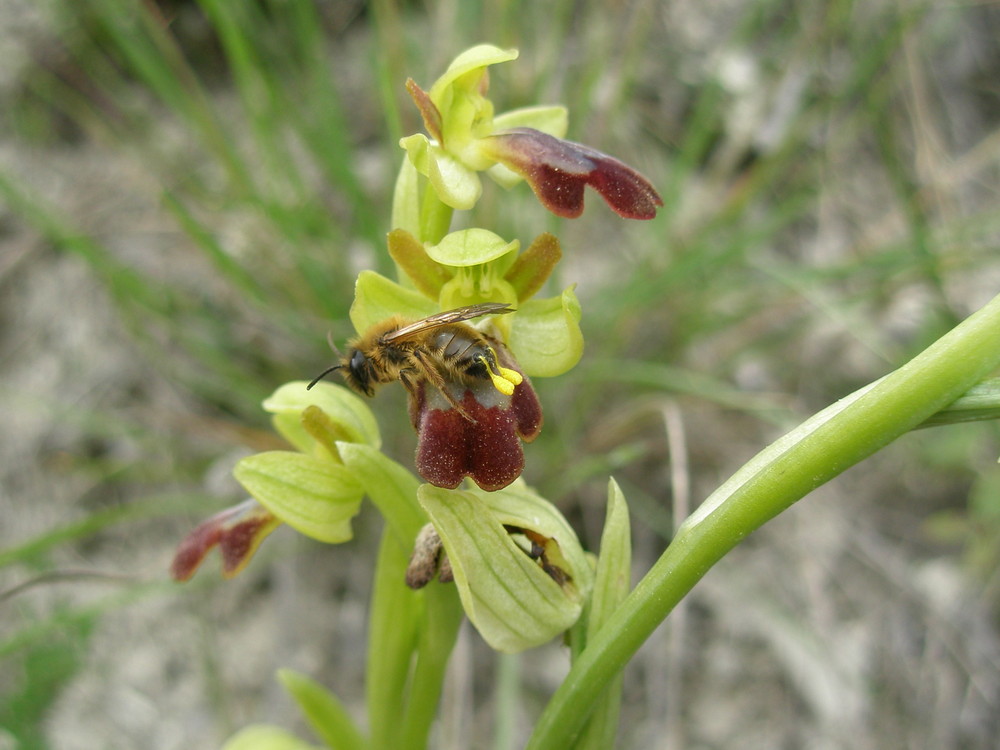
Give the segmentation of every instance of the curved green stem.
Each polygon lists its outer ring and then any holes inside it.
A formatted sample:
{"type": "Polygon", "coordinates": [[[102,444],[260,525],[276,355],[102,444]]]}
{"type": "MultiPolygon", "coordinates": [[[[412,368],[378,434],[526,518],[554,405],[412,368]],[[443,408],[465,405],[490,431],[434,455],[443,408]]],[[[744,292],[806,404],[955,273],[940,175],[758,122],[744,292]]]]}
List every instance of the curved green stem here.
{"type": "Polygon", "coordinates": [[[527,750],[570,747],[601,691],[694,584],[723,556],[750,533],[814,489],[875,452],[954,401],[1000,365],[1000,295],[900,369],[827,408],[760,453],[714,493],[680,528],[669,547],[582,653],[540,717],[527,750]]]}

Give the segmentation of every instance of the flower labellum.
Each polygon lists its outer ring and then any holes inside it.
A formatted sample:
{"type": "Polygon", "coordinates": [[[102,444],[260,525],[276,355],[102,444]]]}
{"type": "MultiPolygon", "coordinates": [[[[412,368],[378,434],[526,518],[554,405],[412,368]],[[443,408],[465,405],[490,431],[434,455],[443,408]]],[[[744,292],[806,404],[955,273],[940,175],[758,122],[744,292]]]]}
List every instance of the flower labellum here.
{"type": "Polygon", "coordinates": [[[213,547],[218,546],[222,554],[224,578],[231,578],[238,574],[247,564],[264,538],[280,525],[280,521],[269,511],[251,499],[229,508],[204,521],[188,534],[177,549],[171,567],[171,574],[174,579],[181,582],[189,580],[194,574],[207,554],[213,547]]]}
{"type": "Polygon", "coordinates": [[[649,219],[655,217],[657,207],[664,205],[662,199],[647,179],[626,164],[601,152],[574,142],[561,139],[532,128],[522,127],[496,133],[480,142],[480,151],[525,179],[545,207],[559,216],[573,219],[582,213],[584,188],[588,184],[597,191],[614,211],[624,218],[649,219]]]}
{"type": "MultiPolygon", "coordinates": [[[[470,383],[448,382],[445,393],[424,385],[410,396],[410,417],[418,436],[416,463],[418,473],[434,486],[456,489],[465,477],[470,477],[482,490],[495,491],[507,486],[521,474],[525,462],[520,440],[531,442],[540,432],[543,420],[541,405],[529,381],[522,377],[510,391],[502,390],[493,380],[481,380],[470,383]]],[[[520,375],[516,364],[502,345],[494,342],[501,370],[520,375]]]]}

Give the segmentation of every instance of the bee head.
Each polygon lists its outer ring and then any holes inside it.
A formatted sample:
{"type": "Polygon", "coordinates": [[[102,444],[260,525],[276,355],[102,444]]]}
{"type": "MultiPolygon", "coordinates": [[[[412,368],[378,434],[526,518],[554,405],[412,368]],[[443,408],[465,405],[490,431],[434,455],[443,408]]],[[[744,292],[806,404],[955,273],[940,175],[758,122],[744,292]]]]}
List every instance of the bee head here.
{"type": "Polygon", "coordinates": [[[353,389],[370,397],[374,395],[374,389],[372,383],[372,365],[368,357],[359,349],[353,349],[339,366],[345,370],[344,377],[348,385],[353,389]]]}

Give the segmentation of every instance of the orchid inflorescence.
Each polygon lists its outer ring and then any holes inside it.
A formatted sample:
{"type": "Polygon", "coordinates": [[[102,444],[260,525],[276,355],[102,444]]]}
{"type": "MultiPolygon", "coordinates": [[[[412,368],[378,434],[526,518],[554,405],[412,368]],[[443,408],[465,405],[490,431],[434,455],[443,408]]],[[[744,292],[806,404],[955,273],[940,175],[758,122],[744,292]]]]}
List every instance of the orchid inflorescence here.
{"type": "Polygon", "coordinates": [[[178,581],[190,578],[213,545],[223,549],[223,575],[233,576],[245,566],[263,538],[282,522],[321,542],[346,542],[363,497],[370,497],[386,519],[387,530],[404,549],[417,549],[407,580],[411,586],[426,586],[435,576],[454,581],[465,612],[487,641],[501,651],[516,651],[538,644],[571,627],[581,615],[593,582],[594,568],[563,515],[519,478],[525,464],[521,441],[532,441],[542,428],[542,410],[530,378],[559,376],[575,366],[583,352],[579,303],[571,285],[554,297],[536,298],[563,254],[557,237],[543,232],[522,251],[519,243],[478,227],[449,232],[453,211],[473,209],[482,194],[481,173],[507,188],[525,180],[543,205],[561,217],[579,216],[588,185],[622,218],[650,219],[663,202],[649,182],[636,171],[610,156],[564,139],[568,112],[561,106],[529,107],[495,115],[488,93],[488,66],[516,59],[518,52],[481,44],[461,53],[427,92],[411,80],[406,83],[427,131],[401,139],[405,154],[395,188],[388,251],[400,275],[396,281],[369,270],[359,274],[350,319],[358,333],[338,366],[348,387],[328,381],[286,383],[264,402],[276,429],[294,449],[258,453],[238,461],[234,474],[253,499],[208,519],[187,536],[175,556],[172,572],[178,581]],[[374,386],[399,379],[409,392],[409,418],[418,435],[415,467],[424,484],[381,452],[378,425],[359,393],[370,396],[374,386]],[[457,489],[467,477],[475,486],[457,489]]]}

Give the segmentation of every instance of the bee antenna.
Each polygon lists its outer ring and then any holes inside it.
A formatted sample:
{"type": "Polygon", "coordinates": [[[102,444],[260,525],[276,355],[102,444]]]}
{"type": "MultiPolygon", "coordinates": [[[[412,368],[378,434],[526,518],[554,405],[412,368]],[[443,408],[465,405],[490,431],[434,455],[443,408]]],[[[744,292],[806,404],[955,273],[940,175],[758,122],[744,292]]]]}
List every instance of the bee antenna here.
{"type": "Polygon", "coordinates": [[[341,364],[337,364],[330,367],[325,370],[317,376],[307,385],[306,390],[310,390],[314,386],[327,375],[343,367],[341,364]]]}
{"type": "MultiPolygon", "coordinates": [[[[328,331],[327,338],[328,344],[338,359],[343,357],[335,342],[333,338],[332,331],[328,331]]],[[[328,369],[327,373],[323,373],[326,374],[330,371],[328,369]]],[[[335,367],[330,369],[336,369],[335,367]]]]}

